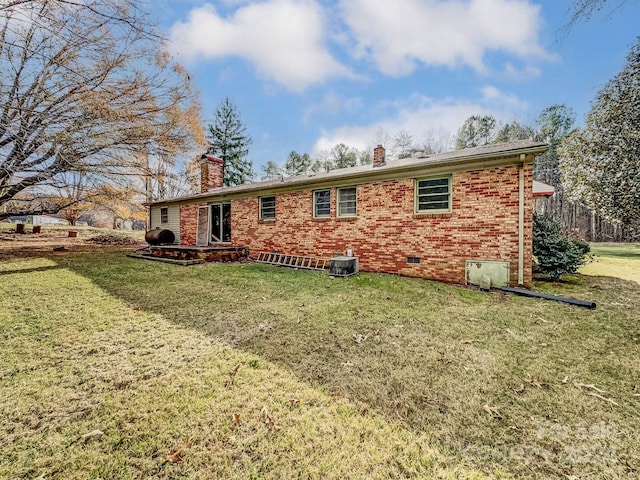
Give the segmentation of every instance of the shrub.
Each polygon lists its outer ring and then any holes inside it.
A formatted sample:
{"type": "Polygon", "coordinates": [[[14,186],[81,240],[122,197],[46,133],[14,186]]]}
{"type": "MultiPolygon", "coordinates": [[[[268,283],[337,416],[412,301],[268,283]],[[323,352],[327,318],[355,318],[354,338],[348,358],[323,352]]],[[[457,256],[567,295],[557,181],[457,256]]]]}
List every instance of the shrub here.
{"type": "Polygon", "coordinates": [[[537,260],[539,271],[555,282],[562,274],[575,273],[580,266],[586,262],[590,249],[588,243],[578,240],[573,240],[563,233],[561,225],[553,216],[546,214],[534,214],[533,231],[533,253],[537,260]]]}

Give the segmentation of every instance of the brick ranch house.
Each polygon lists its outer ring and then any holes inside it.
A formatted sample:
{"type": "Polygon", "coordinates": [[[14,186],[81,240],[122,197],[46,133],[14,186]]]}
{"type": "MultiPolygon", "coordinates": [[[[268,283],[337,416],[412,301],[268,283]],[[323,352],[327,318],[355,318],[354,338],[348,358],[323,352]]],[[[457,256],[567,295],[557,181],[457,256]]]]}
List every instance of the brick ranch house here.
{"type": "MultiPolygon", "coordinates": [[[[357,257],[360,270],[390,273],[460,284],[468,283],[470,265],[490,273],[502,269],[501,284],[530,286],[532,278],[532,219],[534,200],[532,172],[535,157],[548,149],[545,144],[529,141],[517,141],[431,155],[417,154],[413,157],[386,163],[384,147],[375,147],[373,164],[338,170],[228,187],[222,187],[222,160],[209,156],[202,156],[202,193],[148,203],[150,214],[150,229],[168,229],[173,231],[177,244],[184,247],[245,246],[254,256],[261,252],[275,252],[315,257],[330,257],[348,252],[357,257]]],[[[535,185],[540,195],[549,194],[548,189],[535,185]]]]}

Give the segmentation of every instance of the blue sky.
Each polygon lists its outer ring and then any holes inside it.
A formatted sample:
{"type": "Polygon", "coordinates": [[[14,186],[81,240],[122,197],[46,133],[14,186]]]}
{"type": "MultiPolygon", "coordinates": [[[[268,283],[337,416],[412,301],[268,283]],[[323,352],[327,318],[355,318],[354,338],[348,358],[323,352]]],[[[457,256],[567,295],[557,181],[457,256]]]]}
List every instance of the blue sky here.
{"type": "Polygon", "coordinates": [[[491,114],[503,122],[533,123],[543,108],[561,102],[574,109],[580,126],[598,88],[622,68],[628,49],[640,33],[640,2],[630,0],[614,10],[621,0],[608,0],[611,6],[565,34],[559,30],[568,21],[569,0],[159,0],[151,6],[169,40],[170,51],[187,68],[199,92],[205,121],[212,121],[217,104],[227,95],[236,105],[254,141],[249,152],[257,172],[269,160],[283,164],[290,150],[318,154],[341,142],[357,148],[372,148],[381,132],[392,138],[400,129],[409,132],[417,143],[426,138],[434,142],[450,142],[461,123],[472,114],[491,114]]]}

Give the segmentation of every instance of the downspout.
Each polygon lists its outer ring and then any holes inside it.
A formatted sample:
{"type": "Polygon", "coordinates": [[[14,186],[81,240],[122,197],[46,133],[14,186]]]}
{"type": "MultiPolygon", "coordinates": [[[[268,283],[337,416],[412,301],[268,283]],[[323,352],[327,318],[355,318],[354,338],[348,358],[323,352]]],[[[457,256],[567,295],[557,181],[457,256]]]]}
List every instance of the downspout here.
{"type": "Polygon", "coordinates": [[[520,154],[519,175],[519,199],[518,222],[518,285],[524,285],[524,197],[524,174],[525,154],[520,154]]]}

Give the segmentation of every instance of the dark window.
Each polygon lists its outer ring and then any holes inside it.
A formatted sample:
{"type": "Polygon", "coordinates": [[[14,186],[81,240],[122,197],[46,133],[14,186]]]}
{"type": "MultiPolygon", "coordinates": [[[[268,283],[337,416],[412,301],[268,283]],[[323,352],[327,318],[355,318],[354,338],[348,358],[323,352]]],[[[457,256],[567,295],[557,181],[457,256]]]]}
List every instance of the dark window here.
{"type": "Polygon", "coordinates": [[[326,217],[330,217],[331,203],[331,193],[329,189],[325,190],[320,190],[314,191],[314,217],[319,218],[326,217]]]}
{"type": "Polygon", "coordinates": [[[357,212],[357,201],[356,186],[352,187],[346,187],[338,189],[338,197],[337,210],[338,210],[337,217],[351,217],[356,216],[357,212]]]}
{"type": "Polygon", "coordinates": [[[276,201],[275,196],[271,196],[267,197],[260,197],[260,220],[275,220],[276,216],[276,201]]]}
{"type": "Polygon", "coordinates": [[[410,264],[419,264],[420,262],[420,258],[418,257],[407,257],[407,263],[410,264]]]}
{"type": "Polygon", "coordinates": [[[211,204],[211,242],[231,242],[231,210],[229,202],[224,204],[211,204]]]}
{"type": "Polygon", "coordinates": [[[168,223],[168,208],[166,207],[162,207],[160,210],[160,222],[164,224],[167,223],[168,223]]]}
{"type": "Polygon", "coordinates": [[[449,212],[451,209],[451,176],[437,178],[421,179],[416,181],[416,212],[421,213],[428,213],[449,212]]]}

